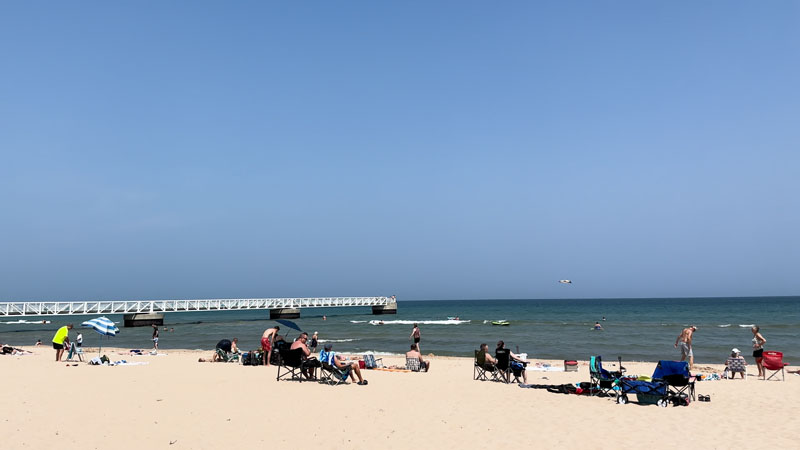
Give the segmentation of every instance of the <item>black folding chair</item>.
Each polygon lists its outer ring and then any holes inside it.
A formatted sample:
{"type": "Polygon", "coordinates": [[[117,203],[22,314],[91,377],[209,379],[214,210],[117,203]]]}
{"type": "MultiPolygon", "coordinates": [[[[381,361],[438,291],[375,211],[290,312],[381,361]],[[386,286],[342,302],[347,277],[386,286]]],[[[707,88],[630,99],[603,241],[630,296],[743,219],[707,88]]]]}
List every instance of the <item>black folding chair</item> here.
{"type": "Polygon", "coordinates": [[[499,381],[506,383],[510,382],[511,367],[510,362],[510,349],[497,349],[495,355],[497,361],[495,365],[498,370],[496,372],[493,378],[494,380],[499,381]]]}
{"type": "Polygon", "coordinates": [[[488,381],[490,376],[492,380],[497,380],[497,375],[498,369],[494,364],[486,363],[485,357],[485,353],[480,350],[475,350],[474,375],[474,380],[488,381]]]}
{"type": "Polygon", "coordinates": [[[286,379],[303,381],[303,376],[302,369],[304,368],[302,359],[303,351],[300,347],[294,350],[284,349],[280,349],[279,352],[280,360],[278,366],[277,380],[286,379]],[[281,373],[283,368],[283,374],[281,373]]]}

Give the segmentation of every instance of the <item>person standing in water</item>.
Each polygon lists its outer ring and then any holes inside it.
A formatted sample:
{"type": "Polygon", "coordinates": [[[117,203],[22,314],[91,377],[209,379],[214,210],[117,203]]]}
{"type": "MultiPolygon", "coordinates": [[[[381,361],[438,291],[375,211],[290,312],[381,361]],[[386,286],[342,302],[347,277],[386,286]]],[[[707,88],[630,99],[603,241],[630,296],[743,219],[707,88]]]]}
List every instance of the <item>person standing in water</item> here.
{"type": "Polygon", "coordinates": [[[410,338],[413,339],[414,344],[416,344],[417,350],[418,352],[420,348],[419,344],[421,339],[421,335],[420,330],[417,323],[414,323],[414,325],[410,338]]]}
{"type": "Polygon", "coordinates": [[[760,328],[759,326],[754,326],[750,329],[754,336],[752,340],[753,352],[752,354],[755,359],[757,365],[758,371],[758,376],[761,377],[765,376],[765,370],[763,366],[763,348],[766,341],[763,337],[759,332],[760,328]]]}

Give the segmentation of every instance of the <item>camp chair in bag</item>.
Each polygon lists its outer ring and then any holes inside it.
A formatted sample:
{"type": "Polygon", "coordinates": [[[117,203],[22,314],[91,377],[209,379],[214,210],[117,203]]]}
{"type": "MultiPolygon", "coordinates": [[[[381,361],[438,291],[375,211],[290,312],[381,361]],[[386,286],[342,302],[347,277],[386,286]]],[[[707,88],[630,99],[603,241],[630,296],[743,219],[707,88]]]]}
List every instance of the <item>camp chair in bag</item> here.
{"type": "Polygon", "coordinates": [[[493,379],[506,383],[510,382],[511,367],[510,354],[510,349],[497,349],[495,354],[497,371],[493,379]]]}
{"type": "Polygon", "coordinates": [[[229,353],[224,350],[220,348],[216,348],[216,353],[221,362],[239,362],[239,355],[234,353],[229,353]]]}
{"type": "Polygon", "coordinates": [[[783,353],[776,351],[763,351],[763,359],[762,363],[764,368],[764,379],[769,380],[776,376],[780,372],[783,381],[785,381],[784,369],[788,364],[783,362],[783,353]],[[768,378],[766,376],[767,370],[772,371],[768,378]]]}
{"type": "Polygon", "coordinates": [[[497,367],[493,364],[486,363],[485,357],[485,353],[480,350],[475,350],[474,375],[474,380],[481,380],[485,381],[489,380],[489,375],[493,379],[497,379],[497,367]]]}
{"type": "Polygon", "coordinates": [[[624,369],[621,365],[621,357],[620,360],[620,370],[615,372],[610,372],[602,367],[602,356],[590,356],[590,380],[591,386],[590,391],[591,395],[608,395],[615,389],[613,389],[618,379],[622,376],[624,369]]]}
{"type": "Polygon", "coordinates": [[[302,361],[303,349],[299,348],[292,350],[283,348],[279,352],[280,358],[276,381],[285,378],[296,379],[302,382],[303,378],[302,370],[303,368],[302,361]],[[281,374],[282,368],[283,370],[283,374],[281,374]]]}
{"type": "Polygon", "coordinates": [[[689,398],[695,401],[695,378],[690,374],[687,361],[671,361],[661,360],[658,363],[652,377],[653,381],[662,381],[666,383],[669,397],[676,405],[680,404],[689,405],[689,398]]]}

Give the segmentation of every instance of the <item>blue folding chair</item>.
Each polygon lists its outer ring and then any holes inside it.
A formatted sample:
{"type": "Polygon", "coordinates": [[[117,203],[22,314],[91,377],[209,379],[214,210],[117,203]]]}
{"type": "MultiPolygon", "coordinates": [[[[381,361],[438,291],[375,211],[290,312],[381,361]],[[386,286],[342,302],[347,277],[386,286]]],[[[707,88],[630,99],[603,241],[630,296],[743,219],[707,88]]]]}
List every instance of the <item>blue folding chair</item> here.
{"type": "Polygon", "coordinates": [[[695,399],[695,379],[690,373],[687,361],[673,361],[661,360],[658,363],[652,377],[654,381],[661,381],[666,384],[669,398],[675,405],[689,405],[689,397],[693,402],[695,399]]]}

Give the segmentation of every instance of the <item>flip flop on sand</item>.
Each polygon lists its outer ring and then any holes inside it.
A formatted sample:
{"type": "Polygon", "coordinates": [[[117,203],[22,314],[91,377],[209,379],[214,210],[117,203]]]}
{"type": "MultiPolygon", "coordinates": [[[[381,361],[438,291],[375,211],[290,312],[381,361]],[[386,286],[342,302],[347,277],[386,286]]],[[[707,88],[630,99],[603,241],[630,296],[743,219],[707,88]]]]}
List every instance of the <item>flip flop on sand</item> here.
{"type": "Polygon", "coordinates": [[[367,379],[362,381],[358,382],[357,385],[367,385],[368,383],[367,379]]]}

